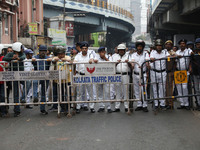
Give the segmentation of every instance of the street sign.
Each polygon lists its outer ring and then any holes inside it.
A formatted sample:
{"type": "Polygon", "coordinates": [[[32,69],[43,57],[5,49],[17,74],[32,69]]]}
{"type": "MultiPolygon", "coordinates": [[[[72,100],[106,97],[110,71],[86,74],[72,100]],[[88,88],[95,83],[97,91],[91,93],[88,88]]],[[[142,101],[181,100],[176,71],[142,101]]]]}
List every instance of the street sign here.
{"type": "Polygon", "coordinates": [[[87,15],[84,13],[76,13],[75,12],[74,17],[85,17],[87,15]]]}
{"type": "Polygon", "coordinates": [[[52,38],[53,40],[52,41],[52,45],[57,45],[66,46],[66,31],[65,30],[61,30],[50,28],[48,28],[48,36],[52,38]]]}
{"type": "Polygon", "coordinates": [[[27,24],[29,25],[29,34],[32,35],[37,35],[37,23],[31,23],[27,24]]]}
{"type": "Polygon", "coordinates": [[[189,82],[187,80],[187,71],[185,70],[181,71],[175,71],[174,74],[175,84],[180,84],[189,82]]]}

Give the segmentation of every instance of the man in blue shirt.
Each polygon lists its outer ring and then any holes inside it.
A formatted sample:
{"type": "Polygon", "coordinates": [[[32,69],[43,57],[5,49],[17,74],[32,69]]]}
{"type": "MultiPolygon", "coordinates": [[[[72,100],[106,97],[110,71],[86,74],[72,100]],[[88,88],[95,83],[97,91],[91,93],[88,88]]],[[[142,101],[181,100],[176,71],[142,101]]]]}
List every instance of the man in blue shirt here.
{"type": "MultiPolygon", "coordinates": [[[[36,71],[40,71],[38,70],[42,71],[49,70],[51,58],[50,57],[46,55],[47,51],[47,47],[44,45],[40,45],[39,50],[39,54],[33,57],[35,58],[31,59],[33,60],[34,70],[36,71]],[[43,59],[41,60],[35,61],[37,60],[35,59],[43,59]]],[[[33,83],[33,90],[34,102],[37,103],[38,101],[38,97],[37,93],[38,85],[41,84],[41,102],[46,102],[46,90],[48,87],[48,83],[50,82],[43,80],[34,80],[33,83]]],[[[43,104],[40,105],[40,110],[43,115],[47,115],[48,113],[45,109],[45,105],[43,104]]]]}

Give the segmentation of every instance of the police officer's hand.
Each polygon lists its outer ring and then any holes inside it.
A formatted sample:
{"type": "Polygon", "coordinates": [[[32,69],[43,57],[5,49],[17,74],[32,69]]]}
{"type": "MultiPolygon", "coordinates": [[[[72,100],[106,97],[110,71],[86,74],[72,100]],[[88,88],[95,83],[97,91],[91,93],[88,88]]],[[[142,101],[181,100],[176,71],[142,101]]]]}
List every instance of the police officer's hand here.
{"type": "Polygon", "coordinates": [[[124,61],[127,63],[130,61],[128,59],[124,61]]]}
{"type": "Polygon", "coordinates": [[[35,62],[36,60],[36,58],[32,58],[32,61],[35,62]]]}
{"type": "Polygon", "coordinates": [[[155,58],[150,58],[150,59],[153,63],[155,60],[155,58]]]}
{"type": "Polygon", "coordinates": [[[48,58],[47,61],[52,61],[52,58],[48,58]]]}
{"type": "Polygon", "coordinates": [[[89,63],[92,64],[92,60],[89,60],[89,63]]]}
{"type": "Polygon", "coordinates": [[[121,62],[121,60],[117,60],[117,62],[121,62]]]}
{"type": "Polygon", "coordinates": [[[94,60],[94,63],[98,63],[98,60],[94,60]]]}
{"type": "Polygon", "coordinates": [[[57,62],[58,60],[59,62],[59,58],[54,58],[53,61],[57,62]]]}

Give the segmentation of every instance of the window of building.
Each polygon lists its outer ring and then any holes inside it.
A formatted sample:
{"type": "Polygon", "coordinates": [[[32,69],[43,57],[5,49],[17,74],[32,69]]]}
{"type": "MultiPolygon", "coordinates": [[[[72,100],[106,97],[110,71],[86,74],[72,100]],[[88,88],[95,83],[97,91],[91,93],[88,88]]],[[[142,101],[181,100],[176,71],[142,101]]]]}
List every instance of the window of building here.
{"type": "Polygon", "coordinates": [[[5,34],[8,35],[8,15],[3,16],[5,17],[5,34]]]}

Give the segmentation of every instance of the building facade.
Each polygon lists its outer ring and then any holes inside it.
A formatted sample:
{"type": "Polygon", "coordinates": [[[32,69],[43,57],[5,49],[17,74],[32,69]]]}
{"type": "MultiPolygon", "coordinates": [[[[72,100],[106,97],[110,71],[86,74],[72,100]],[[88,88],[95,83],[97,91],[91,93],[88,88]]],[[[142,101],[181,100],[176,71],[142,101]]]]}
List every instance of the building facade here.
{"type": "Polygon", "coordinates": [[[9,44],[13,42],[13,41],[17,41],[18,37],[18,12],[18,2],[14,0],[0,0],[0,43],[9,44]]]}
{"type": "Polygon", "coordinates": [[[33,23],[37,23],[37,33],[38,35],[42,35],[44,31],[43,22],[43,0],[19,0],[19,32],[19,36],[22,37],[29,37],[28,31],[28,23],[35,22],[33,23]]]}
{"type": "Polygon", "coordinates": [[[43,0],[0,0],[0,43],[7,44],[9,44],[15,42],[19,40],[19,37],[30,37],[29,33],[28,23],[34,22],[37,23],[37,34],[42,36],[43,32],[43,0]]]}

